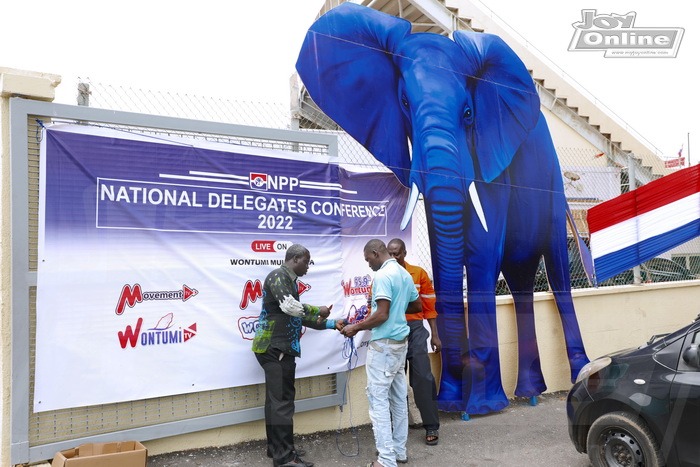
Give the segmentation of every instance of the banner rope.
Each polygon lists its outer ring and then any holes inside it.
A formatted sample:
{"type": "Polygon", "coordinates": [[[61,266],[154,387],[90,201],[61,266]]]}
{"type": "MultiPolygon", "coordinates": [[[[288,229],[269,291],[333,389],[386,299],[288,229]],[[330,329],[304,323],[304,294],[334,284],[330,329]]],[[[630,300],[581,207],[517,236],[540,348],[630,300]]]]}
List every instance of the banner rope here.
{"type": "MultiPolygon", "coordinates": [[[[340,411],[335,440],[338,451],[345,457],[355,457],[359,455],[360,451],[360,447],[358,429],[354,424],[352,420],[352,406],[350,398],[347,398],[348,413],[349,419],[349,427],[348,431],[355,444],[354,452],[348,453],[344,452],[341,446],[340,441],[341,430],[344,410],[342,405],[339,406],[340,411]]],[[[357,367],[358,357],[357,350],[354,344],[354,338],[350,337],[346,337],[343,346],[342,355],[347,358],[346,380],[343,390],[343,400],[346,400],[352,372],[357,367]]],[[[348,324],[347,318],[344,324],[348,324]]]]}

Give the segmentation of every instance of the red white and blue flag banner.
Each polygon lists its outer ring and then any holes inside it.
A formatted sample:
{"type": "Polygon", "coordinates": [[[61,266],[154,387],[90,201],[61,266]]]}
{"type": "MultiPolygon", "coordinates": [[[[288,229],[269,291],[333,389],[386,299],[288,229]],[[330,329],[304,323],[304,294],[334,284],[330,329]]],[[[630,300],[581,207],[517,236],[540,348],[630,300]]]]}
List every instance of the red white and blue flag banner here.
{"type": "MultiPolygon", "coordinates": [[[[328,157],[134,133],[76,125],[52,125],[43,131],[40,177],[39,252],[36,307],[37,315],[34,412],[166,396],[262,383],[264,376],[250,348],[262,302],[262,283],[269,272],[283,263],[286,247],[297,242],[311,251],[312,266],[300,280],[301,302],[317,305],[333,305],[332,318],[358,319],[365,312],[371,271],[362,257],[362,246],[371,238],[389,239],[406,234],[398,230],[408,192],[391,173],[362,173],[347,170],[328,157]]],[[[302,338],[302,356],[298,361],[298,378],[346,371],[349,363],[363,364],[364,353],[356,354],[339,332],[306,329],[302,338]]],[[[354,348],[362,348],[368,336],[356,338],[354,348]]]]}
{"type": "Polygon", "coordinates": [[[588,212],[588,224],[590,231],[591,250],[595,265],[596,279],[600,282],[616,275],[675,247],[700,235],[700,166],[696,165],[665,176],[646,185],[591,208],[588,212]]]}

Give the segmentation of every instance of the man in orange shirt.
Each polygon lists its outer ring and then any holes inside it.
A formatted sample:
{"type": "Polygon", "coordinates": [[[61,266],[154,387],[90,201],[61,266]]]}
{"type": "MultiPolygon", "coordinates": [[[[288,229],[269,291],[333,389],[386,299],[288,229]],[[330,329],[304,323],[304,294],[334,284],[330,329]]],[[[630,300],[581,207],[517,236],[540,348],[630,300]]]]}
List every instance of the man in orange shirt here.
{"type": "Polygon", "coordinates": [[[436,321],[437,313],[435,309],[436,295],[431,281],[427,273],[423,268],[405,263],[406,249],[405,244],[400,238],[394,238],[386,245],[390,255],[409,272],[412,277],[423,307],[422,313],[406,314],[409,328],[407,360],[409,364],[409,377],[410,385],[413,390],[415,402],[421,415],[423,426],[426,431],[426,444],[431,445],[438,445],[439,418],[436,397],[436,385],[431,369],[427,345],[428,333],[423,324],[423,319],[427,319],[431,332],[431,346],[434,352],[441,352],[441,342],[439,338],[436,321]]]}

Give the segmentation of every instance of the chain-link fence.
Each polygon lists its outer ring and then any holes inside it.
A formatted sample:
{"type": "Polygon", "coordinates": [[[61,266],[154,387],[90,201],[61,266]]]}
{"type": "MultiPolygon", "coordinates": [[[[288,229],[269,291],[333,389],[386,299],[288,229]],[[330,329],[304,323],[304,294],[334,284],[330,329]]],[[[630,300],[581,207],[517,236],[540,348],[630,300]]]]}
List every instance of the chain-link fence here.
{"type": "MultiPolygon", "coordinates": [[[[79,104],[108,109],[279,129],[295,129],[333,133],[339,136],[339,162],[352,169],[383,171],[388,170],[308,100],[301,99],[297,102],[283,103],[248,102],[194,95],[128,88],[81,79],[77,86],[79,104]]],[[[605,154],[590,147],[575,147],[557,146],[554,140],[560,163],[565,194],[574,217],[576,228],[584,239],[588,238],[587,211],[593,206],[630,190],[627,168],[608,158],[605,154]]],[[[700,248],[694,243],[682,246],[662,258],[656,258],[640,266],[641,282],[650,282],[692,279],[700,273],[700,248]]],[[[410,261],[432,271],[428,234],[423,203],[419,202],[412,220],[412,245],[407,257],[410,261]]],[[[570,272],[572,288],[581,288],[590,286],[576,249],[572,247],[570,251],[570,272]]],[[[599,286],[627,284],[636,282],[631,269],[605,282],[599,286]]],[[[546,291],[550,289],[542,262],[537,272],[535,291],[546,291]]],[[[505,294],[510,293],[504,280],[499,280],[496,293],[505,294]]],[[[568,233],[574,238],[571,228],[568,233]]]]}

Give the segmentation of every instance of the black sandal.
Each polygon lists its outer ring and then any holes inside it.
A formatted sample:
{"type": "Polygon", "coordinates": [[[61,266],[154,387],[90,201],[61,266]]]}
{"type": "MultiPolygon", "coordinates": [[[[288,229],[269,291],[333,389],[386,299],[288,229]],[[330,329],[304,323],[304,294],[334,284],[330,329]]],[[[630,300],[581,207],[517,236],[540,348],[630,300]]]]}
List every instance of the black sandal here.
{"type": "Polygon", "coordinates": [[[428,445],[433,446],[438,444],[439,436],[438,430],[434,429],[429,429],[425,431],[427,432],[425,437],[427,446],[428,445]]]}

